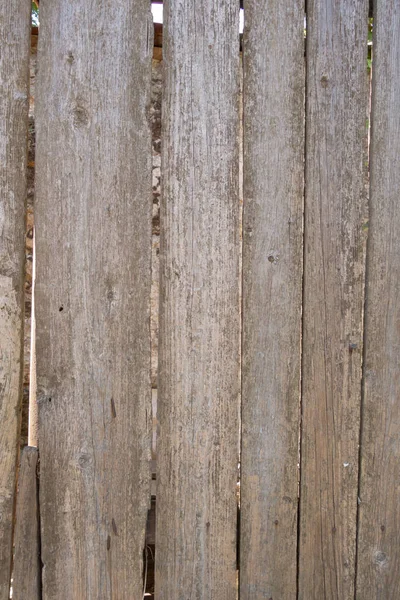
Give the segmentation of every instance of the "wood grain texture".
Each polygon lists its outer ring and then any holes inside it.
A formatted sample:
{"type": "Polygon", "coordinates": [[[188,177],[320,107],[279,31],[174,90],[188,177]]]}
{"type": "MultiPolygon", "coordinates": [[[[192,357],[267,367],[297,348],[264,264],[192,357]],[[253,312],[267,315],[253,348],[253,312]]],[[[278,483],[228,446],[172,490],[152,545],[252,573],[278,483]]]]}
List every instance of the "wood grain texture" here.
{"type": "Polygon", "coordinates": [[[362,323],[367,202],[366,185],[368,85],[366,64],[368,3],[364,0],[310,0],[307,5],[306,171],[302,389],[303,397],[300,514],[299,600],[347,600],[354,598],[355,563],[362,348],[362,323]]]}
{"type": "Polygon", "coordinates": [[[185,2],[170,0],[164,6],[164,72],[165,80],[163,106],[163,193],[161,209],[161,271],[158,437],[156,563],[156,596],[158,600],[210,600],[231,600],[236,597],[236,491],[238,456],[239,362],[239,198],[238,194],[239,14],[237,0],[200,0],[185,2]]]}
{"type": "Polygon", "coordinates": [[[19,0],[11,0],[1,9],[0,22],[0,240],[0,600],[8,600],[9,594],[12,551],[12,537],[17,458],[19,442],[19,421],[22,384],[23,319],[24,315],[23,290],[25,239],[25,216],[27,145],[30,27],[30,3],[19,0]]]}
{"type": "Polygon", "coordinates": [[[38,454],[37,448],[27,446],[22,453],[18,481],[18,490],[16,515],[13,581],[13,600],[40,600],[40,581],[41,577],[39,551],[39,517],[37,472],[38,454]]]}
{"type": "Polygon", "coordinates": [[[377,1],[374,20],[372,122],[370,165],[370,211],[368,243],[363,417],[362,433],[357,581],[357,600],[382,600],[400,597],[400,556],[399,547],[400,507],[399,503],[400,483],[400,228],[399,200],[400,188],[400,4],[393,0],[377,1]]]}
{"type": "Polygon", "coordinates": [[[37,384],[41,470],[40,497],[44,600],[122,600],[142,597],[142,560],[147,512],[150,502],[150,333],[149,329],[151,230],[151,138],[147,118],[151,79],[152,23],[148,0],[106,1],[95,6],[88,0],[68,4],[59,0],[44,0],[40,4],[39,77],[37,86],[36,207],[36,250],[37,384]]]}
{"type": "Polygon", "coordinates": [[[243,302],[242,413],[240,583],[242,600],[271,598],[294,599],[296,595],[298,486],[301,334],[303,209],[304,173],[304,4],[301,0],[271,1],[267,6],[253,0],[248,0],[245,5],[244,60],[244,211],[243,234],[243,302]]]}

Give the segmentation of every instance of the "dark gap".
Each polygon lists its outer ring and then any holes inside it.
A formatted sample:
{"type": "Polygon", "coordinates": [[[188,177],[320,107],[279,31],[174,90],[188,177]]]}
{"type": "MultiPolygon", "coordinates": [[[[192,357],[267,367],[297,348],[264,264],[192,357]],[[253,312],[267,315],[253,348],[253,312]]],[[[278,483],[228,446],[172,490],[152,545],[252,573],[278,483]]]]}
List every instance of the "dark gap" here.
{"type": "Polygon", "coordinates": [[[151,502],[147,517],[145,544],[143,552],[143,599],[154,599],[155,587],[156,520],[156,499],[157,441],[156,437],[157,427],[158,349],[159,313],[159,261],[160,227],[161,168],[161,121],[163,70],[162,56],[163,34],[163,24],[154,22],[154,43],[151,79],[151,93],[149,113],[149,122],[151,130],[152,152],[152,241],[151,264],[151,372],[152,434],[151,457],[151,502]]]}
{"type": "MultiPolygon", "coordinates": [[[[242,372],[243,342],[243,236],[240,235],[239,265],[240,289],[239,307],[240,313],[240,387],[239,408],[239,453],[238,476],[237,501],[237,542],[236,549],[237,553],[236,558],[237,580],[237,598],[240,599],[240,587],[241,583],[240,572],[241,546],[241,476],[242,434],[243,387],[242,372]]],[[[240,207],[239,224],[241,232],[243,228],[244,204],[243,171],[244,152],[244,82],[245,42],[245,19],[244,2],[240,1],[239,11],[243,10],[243,32],[239,34],[239,51],[241,54],[241,62],[239,66],[239,130],[239,195],[240,207]]]]}
{"type": "Polygon", "coordinates": [[[37,28],[32,28],[31,41],[30,74],[30,80],[31,84],[28,129],[28,147],[27,180],[26,223],[25,252],[25,271],[24,292],[25,296],[24,305],[25,312],[24,319],[24,351],[23,374],[23,382],[21,416],[20,443],[21,449],[28,444],[29,405],[30,385],[31,332],[33,274],[34,218],[33,210],[34,200],[35,156],[35,126],[32,95],[34,88],[33,79],[36,63],[37,28]]]}
{"type": "Polygon", "coordinates": [[[40,455],[38,452],[38,458],[36,470],[37,483],[36,487],[37,499],[37,510],[38,532],[38,549],[39,553],[38,557],[39,567],[38,571],[39,583],[39,598],[42,598],[43,580],[43,572],[44,564],[42,560],[42,550],[41,535],[40,502],[40,455]]]}
{"type": "Polygon", "coordinates": [[[150,509],[148,511],[146,529],[145,546],[143,552],[143,598],[154,599],[155,577],[155,529],[156,507],[156,500],[155,496],[152,496],[150,509]]]}
{"type": "Polygon", "coordinates": [[[301,494],[302,458],[302,435],[303,413],[303,347],[304,325],[304,295],[305,251],[305,232],[306,190],[306,161],[307,139],[307,0],[305,0],[304,5],[304,75],[305,79],[304,96],[304,176],[303,199],[303,249],[302,272],[302,293],[301,316],[300,365],[300,386],[299,409],[298,453],[298,491],[297,514],[297,538],[296,561],[296,598],[299,598],[300,557],[300,542],[301,494]]]}
{"type": "MultiPolygon", "coordinates": [[[[360,495],[361,483],[362,444],[363,430],[363,412],[365,389],[365,377],[364,377],[366,357],[366,341],[365,337],[367,316],[366,311],[368,274],[369,236],[367,236],[365,260],[364,263],[365,268],[364,287],[363,322],[363,340],[362,363],[361,388],[360,422],[359,433],[358,468],[357,500],[356,523],[355,569],[354,590],[354,599],[356,600],[357,596],[358,560],[359,536],[360,508],[361,499],[360,495]]],[[[367,52],[367,65],[369,77],[369,100],[367,126],[368,132],[368,147],[367,151],[368,171],[367,176],[368,204],[367,211],[369,220],[370,208],[370,196],[369,192],[370,174],[370,144],[371,124],[372,102],[372,83],[373,73],[372,69],[373,49],[373,13],[372,0],[370,0],[369,4],[367,52]]],[[[369,221],[363,225],[368,228],[369,221]]]]}
{"type": "Polygon", "coordinates": [[[240,532],[240,527],[241,523],[240,521],[241,517],[240,508],[240,491],[238,495],[237,518],[237,532],[236,555],[236,569],[238,572],[238,599],[240,596],[240,543],[241,539],[240,532]]]}

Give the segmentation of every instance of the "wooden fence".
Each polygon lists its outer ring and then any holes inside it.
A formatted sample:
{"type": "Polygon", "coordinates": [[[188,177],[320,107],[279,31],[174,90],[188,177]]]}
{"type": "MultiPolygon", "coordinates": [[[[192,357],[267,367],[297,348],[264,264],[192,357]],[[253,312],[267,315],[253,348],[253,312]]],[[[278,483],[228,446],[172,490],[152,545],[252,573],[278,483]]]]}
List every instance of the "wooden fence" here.
{"type": "MultiPolygon", "coordinates": [[[[304,15],[304,0],[245,0],[245,31],[239,40],[239,0],[164,0],[162,174],[155,585],[156,600],[396,600],[400,595],[400,3],[396,0],[375,0],[374,17],[372,96],[367,61],[369,0],[308,0],[304,15]],[[239,164],[243,161],[243,190],[239,184],[239,164]]],[[[149,1],[41,0],[36,115],[35,248],[37,269],[35,294],[37,400],[39,408],[39,448],[19,451],[23,326],[24,222],[26,191],[30,1],[6,0],[0,20],[0,600],[36,600],[143,600],[146,571],[146,525],[151,496],[150,284],[151,280],[151,134],[149,124],[153,27],[149,1]]]]}

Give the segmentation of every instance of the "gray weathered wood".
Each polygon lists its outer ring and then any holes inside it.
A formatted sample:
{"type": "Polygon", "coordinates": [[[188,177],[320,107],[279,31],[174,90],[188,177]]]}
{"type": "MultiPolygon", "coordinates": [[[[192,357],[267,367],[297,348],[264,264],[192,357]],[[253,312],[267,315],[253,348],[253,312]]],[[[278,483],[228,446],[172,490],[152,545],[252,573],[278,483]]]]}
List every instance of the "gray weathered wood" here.
{"type": "Polygon", "coordinates": [[[30,33],[30,3],[22,0],[11,0],[2,6],[0,18],[0,207],[0,600],[8,600],[9,596],[16,467],[19,441],[19,409],[22,391],[23,308],[23,278],[24,270],[26,177],[30,33]]]}
{"type": "Polygon", "coordinates": [[[368,0],[308,0],[307,5],[307,53],[305,244],[303,326],[303,399],[300,510],[299,600],[347,600],[354,598],[359,433],[361,390],[362,324],[365,245],[365,223],[367,210],[366,179],[368,90],[366,53],[368,0]]]}
{"type": "Polygon", "coordinates": [[[13,600],[40,600],[40,571],[39,548],[39,523],[38,500],[37,471],[38,451],[35,447],[25,447],[21,455],[21,461],[18,480],[18,490],[16,515],[13,581],[13,600]]]}
{"type": "Polygon", "coordinates": [[[150,430],[151,426],[149,310],[150,296],[151,216],[151,140],[147,117],[151,77],[152,31],[150,3],[146,0],[67,3],[61,0],[44,0],[40,4],[39,76],[37,86],[36,221],[36,260],[37,374],[41,468],[40,497],[44,600],[140,599],[142,594],[142,560],[147,512],[150,502],[150,430]]]}
{"type": "Polygon", "coordinates": [[[161,210],[161,272],[159,390],[159,425],[157,477],[156,596],[158,600],[182,599],[231,600],[236,597],[236,491],[238,456],[239,341],[239,239],[238,150],[239,14],[237,0],[197,0],[183,3],[171,0],[165,4],[163,132],[163,196],[161,210]]]}
{"type": "Polygon", "coordinates": [[[244,60],[244,203],[243,244],[243,331],[241,496],[240,587],[243,600],[271,598],[294,599],[296,594],[299,429],[300,363],[304,165],[304,4],[301,0],[272,1],[267,4],[249,0],[245,5],[244,60]]]}
{"type": "Polygon", "coordinates": [[[400,226],[399,200],[400,196],[400,4],[395,0],[381,0],[375,3],[372,113],[369,240],[368,245],[363,418],[361,453],[361,464],[357,580],[357,600],[400,598],[400,505],[399,501],[400,483],[400,226]]]}

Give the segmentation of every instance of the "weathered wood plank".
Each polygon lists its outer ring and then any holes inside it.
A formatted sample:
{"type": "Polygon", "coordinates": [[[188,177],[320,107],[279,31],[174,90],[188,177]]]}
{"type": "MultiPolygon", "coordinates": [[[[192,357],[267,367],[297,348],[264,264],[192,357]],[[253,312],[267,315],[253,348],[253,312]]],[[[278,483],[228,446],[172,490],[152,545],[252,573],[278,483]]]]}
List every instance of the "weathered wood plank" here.
{"type": "Polygon", "coordinates": [[[245,6],[244,61],[244,211],[243,234],[243,313],[242,408],[240,584],[242,600],[271,598],[292,599],[296,597],[298,479],[300,397],[303,207],[304,171],[304,1],[294,0],[268,2],[267,9],[263,3],[248,0],[245,6]]]}
{"type": "Polygon", "coordinates": [[[19,409],[22,391],[23,307],[23,285],[25,238],[25,222],[28,104],[30,33],[30,3],[19,0],[10,0],[2,9],[0,19],[0,38],[1,42],[0,61],[0,600],[9,600],[15,482],[19,439],[19,409]]]}
{"type": "Polygon", "coordinates": [[[400,506],[399,502],[400,470],[400,217],[399,209],[400,179],[400,4],[394,0],[381,0],[375,3],[372,113],[369,240],[368,245],[363,418],[361,453],[361,462],[357,583],[357,600],[400,598],[400,506]]]}
{"type": "Polygon", "coordinates": [[[35,447],[25,447],[21,455],[21,461],[19,473],[16,517],[13,584],[13,600],[40,600],[40,570],[39,547],[39,523],[38,500],[37,471],[38,451],[35,447]]]}
{"type": "Polygon", "coordinates": [[[165,81],[163,105],[163,194],[161,210],[161,282],[159,379],[157,493],[156,597],[160,600],[175,598],[231,600],[236,597],[236,492],[238,453],[239,341],[239,201],[238,193],[239,15],[237,0],[196,0],[196,2],[166,2],[164,9],[164,57],[165,81]]]}
{"type": "Polygon", "coordinates": [[[367,0],[308,0],[307,5],[307,52],[305,241],[303,327],[302,404],[303,408],[300,513],[299,600],[347,600],[354,598],[359,433],[361,393],[362,325],[365,243],[364,225],[367,211],[366,177],[368,84],[367,75],[367,0]]]}
{"type": "Polygon", "coordinates": [[[131,599],[142,598],[142,560],[147,512],[150,502],[150,431],[151,427],[149,322],[151,235],[151,138],[147,118],[151,79],[152,27],[150,4],[147,0],[91,2],[66,3],[60,0],[44,0],[40,4],[39,75],[37,87],[36,222],[36,258],[37,374],[41,468],[40,497],[44,599],[71,600],[131,599]]]}

